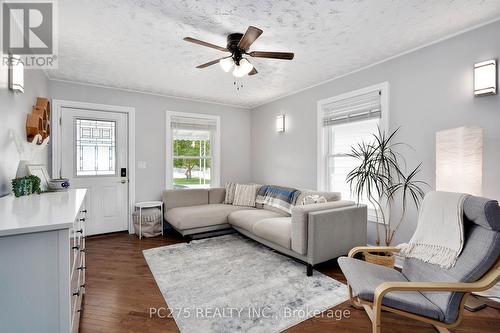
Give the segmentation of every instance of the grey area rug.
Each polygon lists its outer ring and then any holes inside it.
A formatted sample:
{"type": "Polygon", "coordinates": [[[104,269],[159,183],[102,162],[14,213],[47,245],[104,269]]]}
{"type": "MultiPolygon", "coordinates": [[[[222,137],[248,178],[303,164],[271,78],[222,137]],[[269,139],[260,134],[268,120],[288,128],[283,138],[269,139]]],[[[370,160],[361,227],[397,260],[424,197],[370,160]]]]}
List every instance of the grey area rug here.
{"type": "Polygon", "coordinates": [[[279,332],[297,324],[313,316],[327,316],[322,311],[330,308],[347,300],[347,286],[327,276],[315,271],[312,277],[306,277],[305,265],[297,262],[249,239],[233,234],[168,246],[145,250],[143,252],[148,264],[178,326],[182,333],[201,332],[279,332]]]}

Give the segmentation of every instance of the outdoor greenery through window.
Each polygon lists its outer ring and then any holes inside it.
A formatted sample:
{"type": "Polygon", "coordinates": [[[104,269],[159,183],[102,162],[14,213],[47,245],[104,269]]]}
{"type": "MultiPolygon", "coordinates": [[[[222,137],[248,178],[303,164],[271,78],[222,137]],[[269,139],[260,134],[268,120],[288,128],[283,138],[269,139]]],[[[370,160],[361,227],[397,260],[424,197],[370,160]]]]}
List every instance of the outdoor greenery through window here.
{"type": "Polygon", "coordinates": [[[175,139],[174,137],[173,148],[174,156],[173,160],[174,168],[174,176],[173,180],[175,185],[179,187],[207,187],[210,183],[211,158],[210,155],[210,139],[203,140],[175,139]]]}
{"type": "Polygon", "coordinates": [[[216,125],[212,120],[186,117],[173,117],[171,121],[172,135],[172,159],[173,169],[172,182],[174,188],[204,188],[211,186],[213,175],[213,142],[216,125]]]}

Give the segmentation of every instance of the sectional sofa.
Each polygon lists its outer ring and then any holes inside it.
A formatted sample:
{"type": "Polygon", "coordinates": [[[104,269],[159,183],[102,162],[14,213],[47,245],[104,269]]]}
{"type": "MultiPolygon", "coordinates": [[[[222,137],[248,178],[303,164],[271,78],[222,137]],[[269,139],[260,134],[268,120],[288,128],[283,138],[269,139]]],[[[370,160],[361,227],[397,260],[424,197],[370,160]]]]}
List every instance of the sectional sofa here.
{"type": "Polygon", "coordinates": [[[366,245],[367,225],[367,209],[365,205],[358,205],[353,201],[340,200],[340,194],[331,192],[302,191],[302,195],[320,194],[326,198],[328,202],[322,203],[292,206],[291,215],[265,205],[261,208],[242,206],[236,206],[224,203],[225,193],[225,188],[213,188],[209,189],[187,189],[165,190],[163,194],[164,208],[164,218],[174,229],[184,236],[190,236],[202,233],[217,232],[232,228],[240,233],[284,254],[304,262],[307,266],[307,276],[312,275],[313,265],[347,254],[351,248],[361,245],[366,245]]]}

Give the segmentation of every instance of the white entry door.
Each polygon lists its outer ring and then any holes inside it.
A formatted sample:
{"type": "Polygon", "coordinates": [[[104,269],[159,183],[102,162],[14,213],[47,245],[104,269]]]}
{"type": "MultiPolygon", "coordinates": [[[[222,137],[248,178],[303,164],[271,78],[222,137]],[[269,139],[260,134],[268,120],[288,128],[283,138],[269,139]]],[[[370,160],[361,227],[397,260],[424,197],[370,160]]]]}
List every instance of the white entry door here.
{"type": "Polygon", "coordinates": [[[62,107],[61,112],[61,177],[68,178],[72,188],[88,188],[86,230],[88,235],[107,233],[126,230],[128,226],[128,138],[128,117],[125,113],[90,110],[62,107]]]}

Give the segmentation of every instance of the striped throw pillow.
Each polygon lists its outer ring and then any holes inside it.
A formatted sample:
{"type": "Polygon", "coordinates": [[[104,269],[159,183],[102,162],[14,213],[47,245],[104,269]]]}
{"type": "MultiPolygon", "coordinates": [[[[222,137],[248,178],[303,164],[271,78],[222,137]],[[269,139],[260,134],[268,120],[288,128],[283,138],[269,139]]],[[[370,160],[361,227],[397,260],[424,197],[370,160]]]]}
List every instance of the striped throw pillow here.
{"type": "Polygon", "coordinates": [[[236,188],[233,203],[233,205],[255,207],[255,201],[258,189],[262,186],[254,184],[245,185],[247,184],[236,184],[236,188]]]}
{"type": "Polygon", "coordinates": [[[225,187],[225,198],[224,203],[227,204],[233,204],[235,193],[236,188],[236,184],[231,182],[226,182],[225,187]]]}

